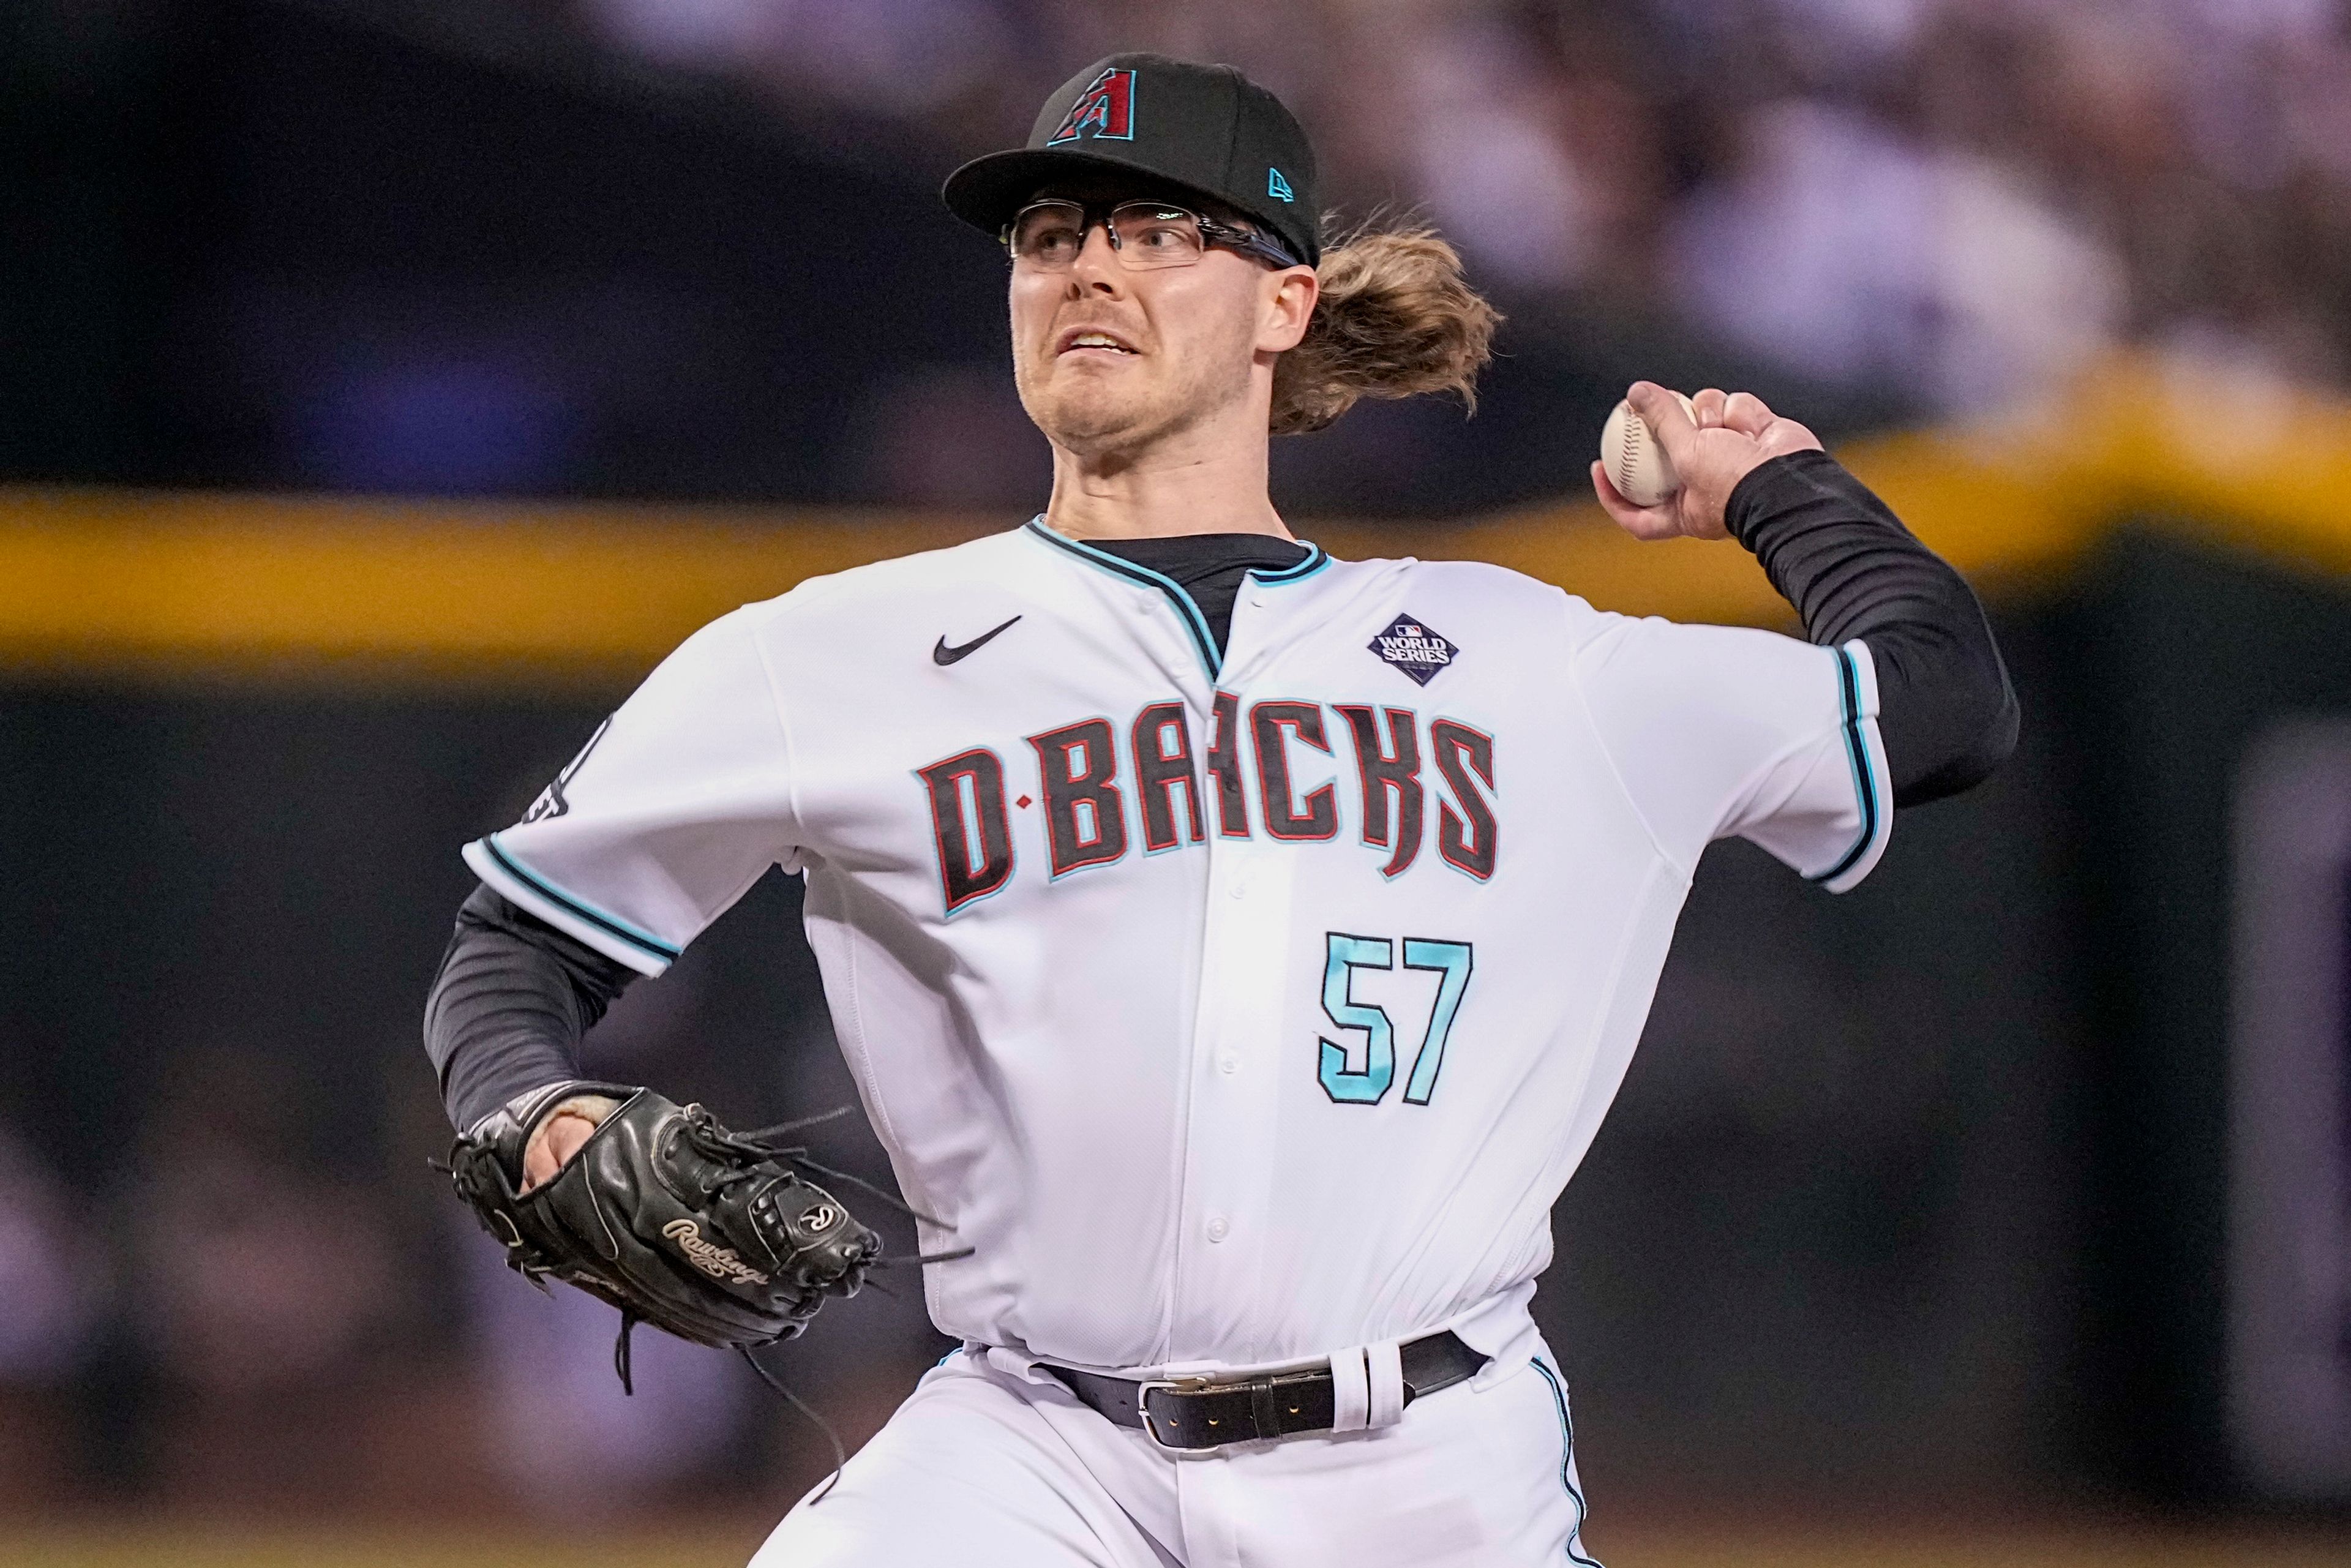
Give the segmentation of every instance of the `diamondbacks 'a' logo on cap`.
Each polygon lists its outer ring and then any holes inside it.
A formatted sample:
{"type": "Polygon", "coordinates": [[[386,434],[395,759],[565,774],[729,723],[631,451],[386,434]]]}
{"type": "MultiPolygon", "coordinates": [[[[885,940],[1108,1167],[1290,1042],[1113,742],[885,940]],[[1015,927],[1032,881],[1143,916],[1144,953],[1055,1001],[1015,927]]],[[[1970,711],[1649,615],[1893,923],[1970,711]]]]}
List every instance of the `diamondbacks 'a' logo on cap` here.
{"type": "Polygon", "coordinates": [[[1371,651],[1423,686],[1453,662],[1459,650],[1434,629],[1409,616],[1400,616],[1368,644],[1371,651]]]}
{"type": "Polygon", "coordinates": [[[1050,147],[1086,137],[1098,140],[1129,140],[1133,139],[1134,70],[1114,68],[1102,71],[1079,96],[1060,126],[1044,144],[1050,147]]]}

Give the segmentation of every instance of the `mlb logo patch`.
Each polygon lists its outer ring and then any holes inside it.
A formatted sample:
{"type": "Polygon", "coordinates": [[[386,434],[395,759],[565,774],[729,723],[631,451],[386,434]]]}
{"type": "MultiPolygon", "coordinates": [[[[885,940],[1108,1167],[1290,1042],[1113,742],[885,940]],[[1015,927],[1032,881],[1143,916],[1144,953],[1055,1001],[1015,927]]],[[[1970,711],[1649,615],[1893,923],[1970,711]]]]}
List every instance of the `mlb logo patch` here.
{"type": "Polygon", "coordinates": [[[1059,127],[1044,144],[1050,148],[1087,136],[1096,140],[1131,140],[1134,134],[1133,120],[1134,71],[1131,69],[1106,69],[1079,95],[1059,127]]]}
{"type": "Polygon", "coordinates": [[[1380,658],[1424,686],[1437,674],[1451,664],[1459,651],[1458,647],[1426,623],[1408,616],[1400,616],[1367,645],[1380,658]]]}

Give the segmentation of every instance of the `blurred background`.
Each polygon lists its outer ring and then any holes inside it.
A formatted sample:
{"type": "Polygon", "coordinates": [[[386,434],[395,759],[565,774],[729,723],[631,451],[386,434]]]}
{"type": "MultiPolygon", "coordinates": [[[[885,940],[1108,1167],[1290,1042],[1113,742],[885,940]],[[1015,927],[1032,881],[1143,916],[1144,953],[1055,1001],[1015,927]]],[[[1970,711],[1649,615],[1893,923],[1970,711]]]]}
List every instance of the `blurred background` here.
{"type": "MultiPolygon", "coordinates": [[[[829,1460],[824,1440],[723,1356],[641,1335],[635,1398],[611,1382],[606,1308],[524,1289],[423,1163],[448,1137],[417,1033],[422,999],[469,878],[456,848],[517,813],[651,664],[702,620],[816,572],[1014,524],[1042,505],[1049,465],[1005,371],[999,253],[937,207],[936,184],[963,158],[1021,140],[1042,96],[1092,57],[1140,47],[1240,64],[1300,111],[1343,212],[1420,211],[1444,227],[1509,318],[1482,405],[1375,404],[1275,453],[1276,501],[1336,551],[1499,559],[1618,609],[1783,625],[1784,609],[1734,547],[1631,547],[1586,504],[1583,474],[1604,414],[1631,378],[1751,388],[1814,427],[1985,591],[2026,710],[2018,759],[1975,795],[1903,816],[1880,872],[1831,900],[1740,844],[1709,854],[1624,1096],[1563,1202],[1537,1310],[1575,1385],[1591,1545],[1608,1562],[2351,1562],[2351,19],[2340,0],[13,0],[0,11],[0,1562],[590,1562],[737,1563],[829,1460]]],[[[756,1125],[851,1101],[798,923],[799,884],[777,876],[591,1035],[589,1064],[756,1125]]],[[[914,1298],[866,1294],[771,1360],[856,1442],[943,1349],[914,1298]]],[[[883,1180],[880,1151],[854,1118],[818,1130],[819,1157],[883,1180]]]]}

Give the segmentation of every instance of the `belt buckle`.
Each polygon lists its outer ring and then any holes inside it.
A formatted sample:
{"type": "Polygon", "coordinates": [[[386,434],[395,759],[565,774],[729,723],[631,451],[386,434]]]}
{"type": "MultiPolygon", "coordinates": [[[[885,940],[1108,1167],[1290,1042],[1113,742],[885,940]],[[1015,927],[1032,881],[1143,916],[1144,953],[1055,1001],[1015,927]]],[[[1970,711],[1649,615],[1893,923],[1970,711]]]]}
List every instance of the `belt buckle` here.
{"type": "Polygon", "coordinates": [[[1196,1376],[1178,1379],[1155,1379],[1140,1381],[1137,1385],[1137,1408],[1147,1440],[1161,1452],[1170,1454],[1207,1452],[1228,1445],[1219,1444],[1198,1448],[1191,1448],[1165,1441],[1156,1430],[1148,1401],[1149,1394],[1156,1389],[1180,1395],[1205,1392],[1219,1385],[1207,1376],[1196,1376]]]}

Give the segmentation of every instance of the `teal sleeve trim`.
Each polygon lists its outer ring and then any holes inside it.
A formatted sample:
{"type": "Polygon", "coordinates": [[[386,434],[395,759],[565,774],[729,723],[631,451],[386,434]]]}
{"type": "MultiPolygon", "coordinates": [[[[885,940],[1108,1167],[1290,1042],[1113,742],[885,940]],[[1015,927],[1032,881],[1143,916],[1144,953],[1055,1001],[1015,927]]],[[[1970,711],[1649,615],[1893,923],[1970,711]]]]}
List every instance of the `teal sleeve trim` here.
{"type": "Polygon", "coordinates": [[[571,894],[526,867],[499,842],[499,834],[494,833],[477,841],[484,857],[500,873],[521,888],[635,954],[653,960],[664,967],[680,956],[682,949],[571,894]]]}
{"type": "Polygon", "coordinates": [[[1844,716],[1842,732],[1857,800],[1861,824],[1857,841],[1834,864],[1807,880],[1833,883],[1855,867],[1878,841],[1881,827],[1880,779],[1865,728],[1865,716],[1860,699],[1859,676],[1852,652],[1842,647],[1833,650],[1837,663],[1840,698],[1844,716]]]}

